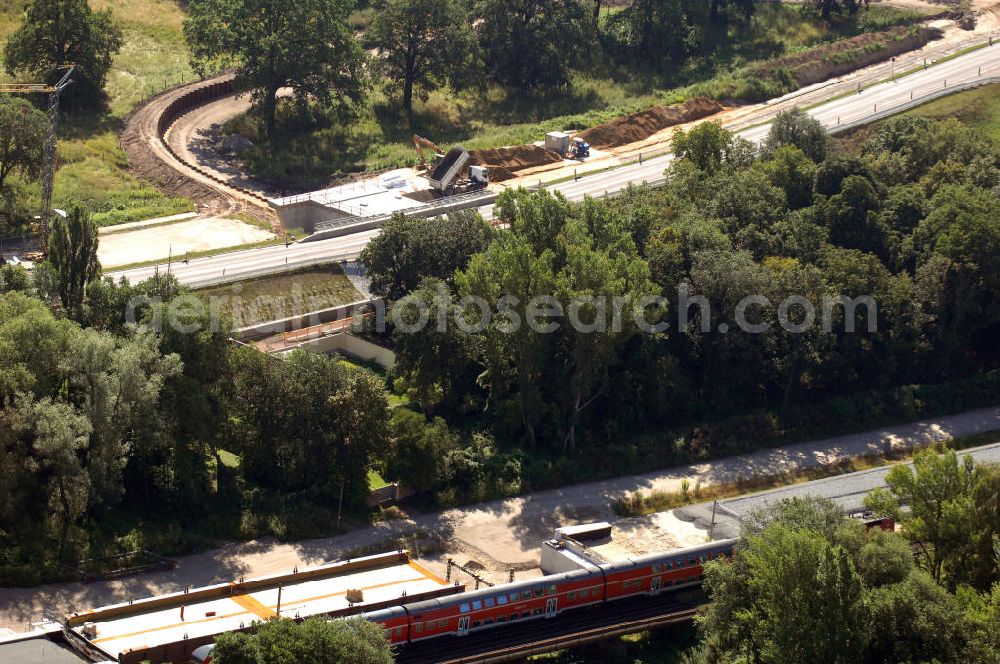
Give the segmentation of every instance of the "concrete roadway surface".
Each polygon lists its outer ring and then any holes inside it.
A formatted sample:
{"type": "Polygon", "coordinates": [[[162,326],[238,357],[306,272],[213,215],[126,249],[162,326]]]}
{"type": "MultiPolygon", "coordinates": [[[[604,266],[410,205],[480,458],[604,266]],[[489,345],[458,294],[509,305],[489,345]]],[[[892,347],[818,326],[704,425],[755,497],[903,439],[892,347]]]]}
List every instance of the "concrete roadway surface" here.
{"type": "MultiPolygon", "coordinates": [[[[711,530],[713,538],[718,539],[740,536],[740,517],[746,516],[786,499],[812,497],[828,498],[842,507],[846,513],[854,513],[864,511],[864,499],[871,490],[886,486],[885,479],[892,466],[887,466],[826,478],[753,494],[718,501],[720,509],[715,510],[715,525],[712,529],[713,502],[707,502],[673,510],[679,519],[692,522],[701,529],[711,530]]],[[[961,451],[960,456],[969,455],[978,463],[993,464],[1000,463],[1000,442],[961,451]]],[[[906,462],[905,466],[913,466],[912,462],[906,462]]]]}
{"type": "MultiPolygon", "coordinates": [[[[678,491],[685,479],[692,485],[732,482],[739,478],[793,471],[836,462],[849,457],[898,450],[949,438],[1000,430],[1000,406],[943,417],[884,428],[872,431],[764,450],[745,455],[598,482],[587,483],[433,513],[427,513],[364,527],[336,537],[292,543],[279,543],[271,539],[231,544],[205,553],[181,558],[177,569],[106,582],[53,584],[36,588],[0,588],[0,625],[21,631],[46,608],[58,614],[181,590],[186,586],[226,582],[240,576],[253,577],[341,559],[364,547],[370,547],[415,532],[433,533],[447,543],[448,553],[460,563],[475,559],[497,581],[505,581],[507,569],[518,568],[518,579],[536,573],[540,542],[551,537],[556,526],[604,520],[614,524],[616,540],[638,552],[667,550],[679,546],[693,525],[677,520],[696,517],[665,513],[622,519],[613,512],[613,503],[627,491],[678,491]]],[[[443,575],[443,554],[421,558],[422,563],[443,575]]],[[[852,476],[841,476],[837,481],[850,483],[852,476]]]]}
{"type": "MultiPolygon", "coordinates": [[[[810,113],[830,128],[837,127],[838,118],[845,124],[874,113],[876,108],[880,113],[909,103],[911,90],[916,98],[943,88],[976,78],[1000,76],[1000,44],[995,44],[889,82],[878,84],[859,94],[849,94],[858,84],[888,78],[891,72],[884,64],[865,70],[865,75],[849,75],[828,83],[821,84],[756,107],[740,114],[731,114],[726,126],[753,142],[759,142],[767,135],[768,123],[777,112],[795,105],[807,105],[823,99],[845,95],[811,109],[810,113]]],[[[170,270],[181,282],[192,287],[203,287],[283,270],[326,262],[356,258],[368,240],[379,231],[374,230],[334,239],[228,253],[193,260],[188,264],[173,264],[170,270]]],[[[578,201],[587,196],[598,196],[619,191],[633,183],[652,182],[659,180],[672,159],[670,154],[579,179],[549,186],[550,190],[561,191],[569,200],[578,201]]],[[[116,280],[123,275],[133,282],[148,278],[157,270],[165,272],[166,264],[110,273],[116,280]]],[[[903,71],[919,63],[916,56],[900,56],[895,64],[896,72],[903,71]]],[[[491,216],[492,209],[484,208],[485,217],[491,216]]]]}

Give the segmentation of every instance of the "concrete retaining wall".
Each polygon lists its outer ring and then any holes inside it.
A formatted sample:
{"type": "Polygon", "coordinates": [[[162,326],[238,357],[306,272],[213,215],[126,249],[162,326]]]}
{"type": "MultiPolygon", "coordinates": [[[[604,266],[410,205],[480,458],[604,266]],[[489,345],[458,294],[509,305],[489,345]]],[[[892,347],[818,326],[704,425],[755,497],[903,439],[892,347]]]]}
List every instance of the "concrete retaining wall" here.
{"type": "Polygon", "coordinates": [[[367,308],[374,308],[377,314],[380,309],[385,310],[381,300],[364,300],[287,318],[265,322],[235,330],[233,336],[240,341],[254,341],[278,334],[300,330],[330,322],[346,319],[361,315],[367,308]]]}
{"type": "Polygon", "coordinates": [[[365,362],[373,363],[388,371],[393,369],[395,361],[395,355],[393,351],[346,332],[329,335],[307,341],[288,347],[288,350],[307,350],[323,354],[339,353],[348,357],[365,362]]]}

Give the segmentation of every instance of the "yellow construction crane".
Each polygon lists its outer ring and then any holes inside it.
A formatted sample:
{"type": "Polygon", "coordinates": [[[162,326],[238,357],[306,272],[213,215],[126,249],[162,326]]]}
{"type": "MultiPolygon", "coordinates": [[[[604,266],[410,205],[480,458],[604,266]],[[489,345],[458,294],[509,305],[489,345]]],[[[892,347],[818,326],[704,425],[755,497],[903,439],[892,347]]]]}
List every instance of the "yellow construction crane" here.
{"type": "Polygon", "coordinates": [[[57,135],[60,94],[74,81],[70,78],[76,65],[63,65],[56,68],[66,72],[55,85],[40,83],[22,83],[0,84],[0,93],[11,94],[48,94],[48,109],[49,131],[43,151],[43,165],[41,206],[39,217],[39,237],[43,254],[47,254],[48,230],[48,221],[52,213],[51,205],[57,158],[57,135]]]}

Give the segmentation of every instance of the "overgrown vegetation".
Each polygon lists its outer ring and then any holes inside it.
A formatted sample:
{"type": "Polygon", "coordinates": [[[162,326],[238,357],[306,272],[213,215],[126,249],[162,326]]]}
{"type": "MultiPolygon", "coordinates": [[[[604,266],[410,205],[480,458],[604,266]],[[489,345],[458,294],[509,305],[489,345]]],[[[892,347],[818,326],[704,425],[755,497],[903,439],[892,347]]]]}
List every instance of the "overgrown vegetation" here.
{"type": "MultiPolygon", "coordinates": [[[[560,38],[569,34],[568,26],[583,33],[577,40],[588,45],[585,57],[574,58],[575,47],[562,48],[558,54],[571,65],[563,72],[567,85],[532,86],[530,95],[479,72],[475,57],[461,55],[466,77],[478,77],[479,84],[469,87],[466,79],[459,88],[430,86],[411,114],[400,112],[398,95],[377,84],[354,122],[343,124],[305,115],[293,108],[279,109],[278,133],[270,140],[255,116],[249,115],[229,123],[227,130],[251,137],[257,147],[242,155],[250,170],[266,180],[293,186],[316,186],[341,173],[417,164],[410,137],[414,132],[431,138],[442,145],[460,143],[469,150],[535,142],[548,130],[585,129],[621,115],[702,95],[722,100],[759,100],[786,93],[797,86],[789,77],[756,74],[751,64],[847,37],[913,22],[923,17],[921,13],[877,4],[855,16],[835,17],[829,22],[803,6],[779,3],[759,3],[751,19],[745,20],[737,13],[714,24],[709,22],[706,3],[701,3],[693,15],[698,38],[690,51],[666,63],[646,57],[633,57],[619,47],[610,29],[593,29],[588,18],[574,13],[571,21],[553,22],[560,38]]],[[[555,65],[551,57],[543,58],[549,71],[555,65]]]]}
{"type": "MultiPolygon", "coordinates": [[[[807,116],[791,112],[780,119],[763,155],[711,122],[676,138],[675,152],[679,157],[662,189],[634,189],[611,201],[572,205],[546,193],[505,192],[494,211],[510,228],[478,255],[470,248],[453,256],[454,279],[439,281],[448,272],[433,264],[420,286],[384,267],[413,230],[395,229],[404,239],[368,247],[373,280],[388,293],[411,292],[396,303],[399,324],[412,325],[421,307],[431,321],[481,320],[469,296],[507,305],[474,333],[455,323],[395,332],[398,384],[425,413],[452,422],[487,422],[501,442],[502,468],[520,467],[520,486],[538,488],[749,451],[762,447],[993,404],[1000,374],[992,339],[1000,314],[991,281],[1000,244],[995,188],[1000,184],[999,147],[956,122],[901,118],[880,128],[856,158],[825,149],[807,116]],[[657,333],[639,333],[626,314],[620,325],[578,331],[565,316],[581,297],[584,322],[603,310],[587,303],[590,296],[639,298],[652,294],[664,297],[665,311],[649,311],[657,333]],[[551,296],[563,315],[549,334],[527,325],[534,296],[551,296]],[[754,294],[752,325],[765,325],[762,334],[742,333],[737,304],[754,294]],[[854,324],[846,324],[846,308],[820,302],[872,297],[876,307],[854,309],[854,324]],[[506,330],[509,316],[522,323],[515,334],[506,330]],[[802,150],[826,157],[815,163],[802,150]]],[[[429,265],[433,252],[409,254],[408,265],[429,265]]]]}
{"type": "Polygon", "coordinates": [[[286,274],[271,276],[201,290],[196,293],[211,305],[217,305],[222,315],[238,328],[308,313],[358,301],[362,298],[338,265],[333,264],[325,266],[290,272],[286,274]]]}
{"type": "MultiPolygon", "coordinates": [[[[114,20],[122,29],[122,46],[113,58],[104,89],[107,107],[90,112],[82,102],[77,103],[72,85],[63,101],[64,113],[60,127],[59,160],[53,202],[56,207],[68,208],[75,204],[84,205],[93,212],[95,221],[100,225],[127,222],[194,210],[189,200],[165,196],[150,184],[137,179],[129,173],[128,161],[118,142],[118,124],[138,103],[164,88],[196,78],[189,66],[181,28],[184,12],[173,0],[127,0],[123,2],[91,0],[89,5],[96,10],[110,9],[114,20]]],[[[13,219],[11,231],[20,231],[37,211],[40,198],[36,185],[18,179],[13,183],[22,208],[30,212],[13,219]]],[[[14,0],[0,6],[0,42],[5,42],[20,24],[28,0],[14,0]]],[[[44,103],[40,96],[35,96],[31,102],[44,103]]]]}

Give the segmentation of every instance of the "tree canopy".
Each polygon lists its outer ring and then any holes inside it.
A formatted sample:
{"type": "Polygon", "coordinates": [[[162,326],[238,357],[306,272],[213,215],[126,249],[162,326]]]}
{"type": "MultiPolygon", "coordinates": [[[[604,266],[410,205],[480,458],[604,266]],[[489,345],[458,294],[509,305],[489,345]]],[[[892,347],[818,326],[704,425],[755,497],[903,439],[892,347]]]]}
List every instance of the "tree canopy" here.
{"type": "Polygon", "coordinates": [[[106,98],[104,87],[114,57],[123,45],[123,34],[110,9],[93,11],[86,0],[30,0],[27,4],[22,24],[8,39],[4,54],[5,66],[8,74],[25,76],[52,84],[58,83],[65,71],[58,68],[75,64],[74,83],[66,94],[80,108],[91,108],[102,105],[106,98]]]}
{"type": "Polygon", "coordinates": [[[583,45],[588,41],[586,35],[592,26],[583,4],[578,0],[483,0],[478,9],[482,22],[479,28],[480,42],[489,75],[499,83],[522,89],[563,86],[568,83],[571,69],[577,65],[584,53],[583,45]]]}
{"type": "Polygon", "coordinates": [[[314,99],[343,116],[362,98],[366,86],[365,53],[346,20],[353,7],[353,0],[304,0],[288,3],[277,0],[192,0],[184,30],[194,66],[203,72],[216,63],[236,65],[238,88],[248,92],[255,106],[262,116],[269,134],[275,130],[278,94],[283,88],[290,88],[297,102],[303,105],[314,99]]]}
{"type": "Polygon", "coordinates": [[[312,617],[300,623],[287,619],[276,619],[261,624],[253,635],[239,632],[231,632],[218,635],[212,654],[212,661],[221,664],[285,664],[291,662],[298,664],[390,664],[395,660],[381,627],[362,618],[342,620],[327,620],[312,617]]]}
{"type": "Polygon", "coordinates": [[[37,178],[41,173],[43,147],[48,132],[48,122],[45,114],[33,107],[25,100],[0,96],[0,192],[6,188],[8,176],[17,173],[31,179],[37,178]]]}
{"type": "Polygon", "coordinates": [[[458,86],[471,82],[480,71],[475,35],[471,27],[471,19],[465,6],[457,0],[389,0],[376,14],[366,33],[366,42],[377,50],[381,73],[391,88],[400,92],[403,111],[412,113],[414,92],[421,96],[447,83],[458,86]]]}

